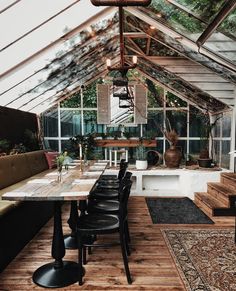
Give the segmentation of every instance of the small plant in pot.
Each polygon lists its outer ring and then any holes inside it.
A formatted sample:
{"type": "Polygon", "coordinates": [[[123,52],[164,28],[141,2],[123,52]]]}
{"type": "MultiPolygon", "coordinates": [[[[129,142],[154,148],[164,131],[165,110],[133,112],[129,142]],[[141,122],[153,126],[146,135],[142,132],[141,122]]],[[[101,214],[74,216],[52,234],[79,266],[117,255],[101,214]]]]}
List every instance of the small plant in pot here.
{"type": "Polygon", "coordinates": [[[140,138],[140,142],[136,149],[136,169],[138,169],[142,170],[147,169],[148,166],[146,154],[146,150],[143,144],[143,142],[142,138],[140,138]]]}

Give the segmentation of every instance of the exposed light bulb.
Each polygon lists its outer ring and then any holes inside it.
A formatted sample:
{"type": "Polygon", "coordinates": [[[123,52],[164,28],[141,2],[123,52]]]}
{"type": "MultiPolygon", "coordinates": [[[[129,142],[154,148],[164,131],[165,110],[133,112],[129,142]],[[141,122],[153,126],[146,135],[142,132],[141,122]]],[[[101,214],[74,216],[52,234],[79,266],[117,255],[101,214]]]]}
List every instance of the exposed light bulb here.
{"type": "Polygon", "coordinates": [[[107,67],[111,67],[111,60],[109,59],[107,59],[106,62],[107,67]]]}
{"type": "Polygon", "coordinates": [[[136,55],[132,57],[132,60],[133,64],[137,64],[137,56],[136,55]]]}

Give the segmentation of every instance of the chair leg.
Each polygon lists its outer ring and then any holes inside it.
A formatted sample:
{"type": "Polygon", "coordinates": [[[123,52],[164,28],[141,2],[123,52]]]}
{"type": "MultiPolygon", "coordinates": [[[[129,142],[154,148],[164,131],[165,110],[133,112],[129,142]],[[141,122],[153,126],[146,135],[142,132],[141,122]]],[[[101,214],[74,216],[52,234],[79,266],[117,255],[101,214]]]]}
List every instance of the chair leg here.
{"type": "Polygon", "coordinates": [[[131,254],[129,245],[128,241],[128,237],[127,239],[126,234],[124,234],[125,237],[124,242],[125,240],[125,244],[127,255],[128,256],[132,255],[131,254]]]}
{"type": "Polygon", "coordinates": [[[92,253],[92,248],[90,247],[88,247],[88,254],[91,255],[92,253]]]}
{"type": "Polygon", "coordinates": [[[82,237],[80,236],[78,236],[78,264],[78,279],[79,285],[82,285],[83,283],[82,279],[83,277],[83,267],[82,263],[83,259],[83,246],[82,237]]]}
{"type": "Polygon", "coordinates": [[[122,254],[125,270],[128,284],[132,284],[132,281],[130,272],[128,264],[127,252],[126,248],[126,244],[124,234],[121,230],[119,233],[120,237],[120,241],[122,254]]]}
{"type": "Polygon", "coordinates": [[[87,264],[86,253],[86,248],[87,247],[83,246],[83,264],[86,265],[87,264]]]}
{"type": "Polygon", "coordinates": [[[126,236],[128,240],[128,243],[131,243],[130,235],[129,231],[128,222],[126,219],[125,224],[125,230],[126,236]]]}

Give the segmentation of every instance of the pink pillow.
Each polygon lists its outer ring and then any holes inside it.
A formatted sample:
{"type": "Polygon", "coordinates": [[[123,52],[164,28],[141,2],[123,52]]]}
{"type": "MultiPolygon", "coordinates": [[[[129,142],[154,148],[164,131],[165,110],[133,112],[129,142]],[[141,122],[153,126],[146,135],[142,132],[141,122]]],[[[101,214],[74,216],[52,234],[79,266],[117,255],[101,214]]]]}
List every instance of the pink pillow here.
{"type": "Polygon", "coordinates": [[[56,158],[59,154],[58,152],[44,152],[48,165],[49,169],[51,169],[57,167],[56,158]]]}

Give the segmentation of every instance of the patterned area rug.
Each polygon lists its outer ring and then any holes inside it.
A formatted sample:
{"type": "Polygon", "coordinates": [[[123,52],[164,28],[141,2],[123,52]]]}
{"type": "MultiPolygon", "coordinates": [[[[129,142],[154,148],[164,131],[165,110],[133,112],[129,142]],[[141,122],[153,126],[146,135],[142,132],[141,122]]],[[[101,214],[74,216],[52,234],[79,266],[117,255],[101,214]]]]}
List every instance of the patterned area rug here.
{"type": "Polygon", "coordinates": [[[146,202],[153,222],[155,224],[159,223],[162,224],[213,224],[214,222],[200,209],[196,206],[192,200],[186,197],[180,198],[161,198],[146,198],[146,202]]]}
{"type": "Polygon", "coordinates": [[[234,231],[218,229],[210,230],[196,229],[194,230],[162,230],[165,239],[169,249],[174,259],[180,274],[188,291],[236,291],[236,246],[234,242],[234,231]]]}

